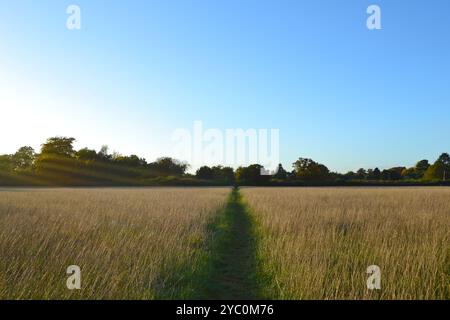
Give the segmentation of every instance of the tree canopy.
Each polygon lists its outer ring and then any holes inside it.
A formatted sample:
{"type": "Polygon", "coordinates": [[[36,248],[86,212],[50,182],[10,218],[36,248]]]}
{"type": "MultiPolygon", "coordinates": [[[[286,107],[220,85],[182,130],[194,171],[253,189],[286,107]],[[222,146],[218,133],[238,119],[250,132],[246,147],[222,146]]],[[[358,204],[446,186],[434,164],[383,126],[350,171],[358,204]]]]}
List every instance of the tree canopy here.
{"type": "Polygon", "coordinates": [[[152,162],[148,162],[143,158],[136,155],[123,155],[117,152],[110,153],[106,145],[102,146],[99,151],[87,148],[75,150],[74,146],[75,138],[69,137],[50,137],[42,146],[38,153],[30,146],[22,146],[13,154],[0,155],[0,185],[151,185],[155,184],[210,185],[232,185],[236,183],[242,185],[289,185],[328,184],[339,185],[401,183],[405,182],[418,183],[432,183],[450,181],[450,157],[448,153],[442,153],[432,165],[427,159],[419,160],[413,167],[398,166],[381,170],[377,168],[360,168],[355,172],[351,171],[344,174],[330,171],[325,165],[308,158],[300,158],[292,164],[292,171],[287,171],[280,163],[276,172],[272,174],[267,171],[259,164],[238,167],[235,171],[232,167],[216,166],[203,166],[197,169],[194,175],[188,173],[189,164],[177,160],[170,157],[161,157],[152,162]]]}
{"type": "Polygon", "coordinates": [[[327,180],[329,177],[329,169],[324,165],[316,162],[311,159],[303,158],[299,158],[293,165],[296,175],[299,179],[308,180],[327,180]]]}

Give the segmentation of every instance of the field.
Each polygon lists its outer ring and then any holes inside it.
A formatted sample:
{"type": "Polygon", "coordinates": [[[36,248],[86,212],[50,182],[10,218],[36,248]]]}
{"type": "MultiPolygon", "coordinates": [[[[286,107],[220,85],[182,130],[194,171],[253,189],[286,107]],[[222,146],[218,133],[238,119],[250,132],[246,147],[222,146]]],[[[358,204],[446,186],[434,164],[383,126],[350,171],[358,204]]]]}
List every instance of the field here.
{"type": "Polygon", "coordinates": [[[36,299],[72,298],[93,299],[147,299],[181,297],[189,296],[190,287],[189,278],[202,263],[204,253],[201,249],[205,241],[207,225],[216,211],[224,206],[230,189],[226,188],[193,189],[183,188],[151,189],[59,189],[0,191],[0,299],[36,299]],[[78,265],[81,269],[82,290],[68,290],[66,286],[66,268],[71,265],[78,265]]]}
{"type": "Polygon", "coordinates": [[[244,188],[232,190],[228,188],[128,188],[81,189],[0,189],[0,299],[254,299],[258,298],[281,299],[449,299],[450,249],[450,188],[244,188]],[[67,269],[72,264],[81,268],[81,290],[69,290],[66,285],[67,269]],[[381,269],[381,290],[368,290],[366,268],[375,264],[381,269]]]}
{"type": "Polygon", "coordinates": [[[449,299],[450,251],[450,189],[442,188],[294,188],[288,189],[250,188],[242,192],[255,216],[261,237],[257,254],[263,262],[263,268],[272,280],[267,289],[267,296],[283,299],[449,299]],[[381,270],[381,290],[367,290],[366,281],[369,276],[365,271],[369,265],[378,265],[381,270]]]}

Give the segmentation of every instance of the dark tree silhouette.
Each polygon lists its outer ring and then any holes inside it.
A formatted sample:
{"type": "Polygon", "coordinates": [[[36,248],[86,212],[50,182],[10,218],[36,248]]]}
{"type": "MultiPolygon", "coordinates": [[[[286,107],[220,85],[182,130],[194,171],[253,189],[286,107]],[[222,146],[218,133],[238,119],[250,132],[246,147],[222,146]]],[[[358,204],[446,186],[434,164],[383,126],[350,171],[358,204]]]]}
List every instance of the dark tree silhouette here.
{"type": "Polygon", "coordinates": [[[282,180],[286,179],[288,175],[286,170],[283,167],[281,163],[278,166],[277,170],[273,177],[276,179],[278,179],[282,180]]]}
{"type": "Polygon", "coordinates": [[[351,171],[345,174],[330,172],[326,166],[307,158],[299,158],[293,165],[294,170],[288,173],[280,163],[277,172],[272,175],[266,175],[264,167],[258,164],[253,164],[246,167],[239,167],[235,172],[232,167],[215,166],[211,167],[203,166],[197,170],[195,176],[187,173],[189,165],[169,157],[162,157],[150,163],[137,155],[122,155],[116,152],[109,154],[107,146],[103,146],[98,152],[92,149],[84,148],[76,151],[73,145],[76,138],[66,137],[51,137],[41,147],[40,153],[36,154],[32,147],[22,147],[13,154],[0,155],[0,185],[114,185],[229,185],[237,183],[243,185],[316,185],[320,184],[341,185],[375,185],[382,184],[397,185],[414,183],[431,184],[442,184],[450,178],[450,157],[448,153],[442,153],[432,165],[426,160],[421,160],[413,167],[408,168],[399,166],[381,171],[379,168],[369,169],[360,168],[356,173],[351,171]]]}
{"type": "Polygon", "coordinates": [[[215,174],[213,169],[207,166],[203,166],[197,170],[196,173],[197,178],[206,180],[210,180],[214,179],[215,174]]]}
{"type": "Polygon", "coordinates": [[[304,158],[299,158],[293,165],[297,178],[304,180],[316,181],[325,180],[329,178],[330,173],[327,167],[314,161],[310,159],[304,158]]]}

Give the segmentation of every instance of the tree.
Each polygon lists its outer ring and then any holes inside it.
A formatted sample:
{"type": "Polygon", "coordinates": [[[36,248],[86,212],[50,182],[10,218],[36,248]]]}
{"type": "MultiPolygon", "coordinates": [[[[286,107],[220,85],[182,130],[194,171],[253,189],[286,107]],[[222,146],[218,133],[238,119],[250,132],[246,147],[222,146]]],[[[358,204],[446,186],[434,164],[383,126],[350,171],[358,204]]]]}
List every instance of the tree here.
{"type": "Polygon", "coordinates": [[[373,172],[373,179],[376,180],[380,180],[381,176],[381,172],[378,167],[374,169],[373,172]]]}
{"type": "Polygon", "coordinates": [[[443,168],[443,173],[442,178],[443,176],[443,181],[445,181],[449,178],[450,172],[450,156],[448,153],[444,153],[442,154],[441,154],[437,161],[438,162],[442,164],[443,168]]]}
{"type": "Polygon", "coordinates": [[[425,181],[426,180],[441,180],[445,181],[449,179],[450,174],[450,157],[448,153],[444,153],[439,156],[439,157],[434,164],[429,167],[426,171],[423,177],[425,181]]]}
{"type": "Polygon", "coordinates": [[[213,169],[215,178],[223,181],[227,183],[233,183],[235,180],[235,174],[233,168],[229,167],[216,166],[211,169],[213,169]]]}
{"type": "Polygon", "coordinates": [[[299,158],[293,165],[297,178],[305,180],[314,180],[318,181],[325,180],[329,178],[329,171],[327,167],[314,161],[310,159],[303,158],[299,158]]]}
{"type": "Polygon", "coordinates": [[[155,162],[148,164],[149,169],[158,176],[180,176],[184,174],[188,167],[188,165],[177,160],[173,159],[169,157],[158,158],[155,162]]]}
{"type": "Polygon", "coordinates": [[[12,181],[14,185],[14,182],[13,175],[14,163],[11,155],[0,155],[0,185],[9,185],[12,181]]]}
{"type": "Polygon", "coordinates": [[[415,166],[410,168],[406,168],[402,171],[401,175],[403,179],[421,179],[426,171],[429,167],[430,165],[428,161],[429,160],[419,160],[421,161],[417,162],[415,166]]]}
{"type": "Polygon", "coordinates": [[[442,164],[446,167],[450,167],[450,155],[448,153],[445,153],[441,154],[437,160],[437,162],[443,163],[442,164]]]}
{"type": "Polygon", "coordinates": [[[33,166],[36,159],[36,154],[33,148],[28,146],[24,146],[19,149],[12,157],[13,163],[14,161],[14,166],[15,170],[24,170],[31,169],[33,166]]]}
{"type": "Polygon", "coordinates": [[[115,158],[114,161],[117,164],[124,167],[135,168],[143,167],[147,164],[145,160],[146,159],[140,158],[136,155],[131,155],[129,156],[120,156],[115,158]]]}
{"type": "Polygon", "coordinates": [[[0,173],[3,172],[7,173],[8,172],[12,172],[14,168],[14,164],[13,159],[11,155],[0,155],[0,173]]]}
{"type": "Polygon", "coordinates": [[[407,168],[402,171],[401,175],[403,179],[416,179],[418,178],[418,174],[416,170],[416,168],[407,168]]]}
{"type": "Polygon", "coordinates": [[[369,180],[380,180],[381,174],[380,170],[377,168],[373,169],[368,169],[367,172],[366,178],[369,180]]]}
{"type": "Polygon", "coordinates": [[[343,175],[343,179],[346,180],[352,180],[356,179],[356,173],[352,171],[350,171],[348,172],[343,175]]]}
{"type": "Polygon", "coordinates": [[[207,180],[213,180],[224,183],[230,183],[234,182],[234,172],[233,168],[229,167],[215,166],[211,167],[205,166],[201,166],[196,172],[196,177],[200,179],[207,180]]]}
{"type": "Polygon", "coordinates": [[[430,166],[430,165],[429,161],[424,159],[425,160],[421,160],[416,164],[415,169],[418,174],[422,176],[425,172],[430,166]]]}
{"type": "Polygon", "coordinates": [[[404,167],[394,167],[387,170],[383,170],[382,177],[383,175],[383,180],[401,180],[402,176],[402,172],[407,168],[404,167]]]}
{"type": "Polygon", "coordinates": [[[428,168],[423,177],[424,180],[440,180],[448,178],[444,176],[446,175],[446,174],[444,166],[441,162],[436,162],[428,168]]]}
{"type": "Polygon", "coordinates": [[[107,145],[103,145],[98,153],[98,160],[106,162],[108,162],[116,158],[120,157],[120,155],[118,154],[109,155],[109,148],[107,145]]]}
{"type": "Polygon", "coordinates": [[[357,177],[359,180],[363,180],[366,179],[367,173],[365,169],[361,168],[356,172],[357,177]]]}
{"type": "Polygon", "coordinates": [[[207,166],[203,166],[196,171],[196,176],[197,178],[206,180],[210,180],[214,179],[215,174],[213,169],[207,166]]]}
{"type": "Polygon", "coordinates": [[[42,144],[40,153],[36,160],[36,170],[38,175],[49,184],[64,185],[68,185],[80,183],[80,176],[83,174],[79,167],[79,162],[75,157],[76,153],[73,147],[74,138],[62,137],[54,137],[47,139],[46,143],[42,144]]]}
{"type": "Polygon", "coordinates": [[[247,167],[239,167],[236,171],[236,179],[238,182],[253,185],[258,185],[263,183],[267,180],[267,176],[263,176],[262,177],[261,172],[264,167],[258,164],[254,164],[247,167]]]}
{"type": "Polygon", "coordinates": [[[83,148],[76,152],[76,158],[82,161],[86,161],[88,162],[90,161],[94,161],[98,159],[98,155],[96,151],[87,148],[83,148]]]}
{"type": "Polygon", "coordinates": [[[73,145],[75,138],[60,137],[53,137],[46,140],[48,141],[41,146],[41,155],[45,156],[48,155],[53,155],[63,157],[74,157],[75,153],[73,145]]]}
{"type": "Polygon", "coordinates": [[[283,167],[281,163],[278,166],[277,170],[273,177],[273,178],[277,179],[284,180],[287,178],[287,173],[285,169],[283,167]]]}

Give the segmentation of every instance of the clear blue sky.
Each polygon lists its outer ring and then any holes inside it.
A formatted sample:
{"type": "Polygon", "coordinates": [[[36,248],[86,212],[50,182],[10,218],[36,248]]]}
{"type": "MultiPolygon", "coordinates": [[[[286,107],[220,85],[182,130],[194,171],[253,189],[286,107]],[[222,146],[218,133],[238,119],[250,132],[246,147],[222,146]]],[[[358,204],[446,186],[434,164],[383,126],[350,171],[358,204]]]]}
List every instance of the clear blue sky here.
{"type": "Polygon", "coordinates": [[[135,153],[152,160],[167,153],[172,131],[177,128],[192,128],[193,121],[201,120],[206,128],[280,128],[281,161],[288,169],[298,157],[310,157],[337,171],[355,170],[361,167],[411,165],[424,158],[434,161],[442,151],[450,151],[450,2],[446,0],[376,1],[354,0],[305,1],[231,0],[138,1],[74,0],[70,1],[0,0],[0,153],[10,153],[22,145],[30,145],[36,148],[49,136],[64,135],[77,137],[77,147],[99,148],[103,143],[125,154],[135,153]],[[371,4],[378,4],[382,11],[382,30],[371,31],[366,28],[366,9],[371,4]],[[75,3],[81,7],[81,31],[66,30],[66,7],[75,3]]]}

